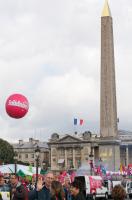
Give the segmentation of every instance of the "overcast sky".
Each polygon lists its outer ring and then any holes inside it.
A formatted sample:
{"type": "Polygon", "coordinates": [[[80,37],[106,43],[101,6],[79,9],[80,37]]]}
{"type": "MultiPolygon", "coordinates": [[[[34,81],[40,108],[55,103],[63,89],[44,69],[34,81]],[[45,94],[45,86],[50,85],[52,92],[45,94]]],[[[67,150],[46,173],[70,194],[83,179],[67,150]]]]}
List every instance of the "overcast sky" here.
{"type": "MultiPolygon", "coordinates": [[[[56,132],[60,134],[72,134],[76,129],[79,133],[88,130],[99,134],[100,114],[100,30],[101,14],[104,4],[104,0],[10,0],[1,0],[0,3],[0,137],[9,141],[14,142],[20,139],[26,140],[30,137],[47,141],[51,136],[52,133],[56,132]],[[6,114],[5,105],[6,100],[10,95],[15,93],[19,93],[25,95],[29,101],[30,105],[29,111],[25,117],[21,119],[15,119],[11,118],[6,114]],[[75,129],[73,125],[73,118],[75,117],[84,119],[84,125],[75,129]]],[[[132,131],[132,45],[132,0],[111,0],[109,3],[113,19],[114,32],[115,52],[116,77],[118,116],[120,120],[119,125],[119,129],[128,130],[132,131]]]]}

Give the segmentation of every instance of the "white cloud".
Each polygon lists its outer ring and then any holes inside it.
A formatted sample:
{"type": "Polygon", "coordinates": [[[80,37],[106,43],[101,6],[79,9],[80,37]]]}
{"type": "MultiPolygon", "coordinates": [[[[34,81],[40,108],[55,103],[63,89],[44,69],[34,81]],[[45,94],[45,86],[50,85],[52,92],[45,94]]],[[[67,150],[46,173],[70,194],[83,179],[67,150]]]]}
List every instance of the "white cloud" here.
{"type": "MultiPolygon", "coordinates": [[[[38,0],[40,1],[32,0],[11,0],[13,1],[5,0],[0,2],[0,25],[1,29],[0,34],[0,93],[1,91],[0,106],[1,115],[0,117],[1,137],[10,141],[21,139],[26,139],[29,137],[38,137],[47,140],[53,132],[66,133],[73,133],[74,129],[73,124],[73,117],[80,117],[85,120],[85,124],[79,131],[89,130],[99,132],[99,112],[100,98],[99,96],[100,84],[100,18],[104,1],[92,0],[87,1],[85,0],[55,0],[38,0]],[[5,101],[9,95],[16,92],[24,94],[28,99],[30,103],[30,108],[28,114],[22,119],[17,120],[9,118],[5,111],[5,101]]],[[[132,116],[131,112],[132,108],[131,103],[132,96],[131,92],[132,84],[131,74],[132,70],[131,65],[131,34],[132,28],[131,24],[132,2],[128,0],[118,0],[109,2],[113,18],[114,31],[115,51],[116,76],[117,80],[117,92],[118,114],[120,119],[119,128],[132,130],[132,125],[131,120],[132,116]]]]}

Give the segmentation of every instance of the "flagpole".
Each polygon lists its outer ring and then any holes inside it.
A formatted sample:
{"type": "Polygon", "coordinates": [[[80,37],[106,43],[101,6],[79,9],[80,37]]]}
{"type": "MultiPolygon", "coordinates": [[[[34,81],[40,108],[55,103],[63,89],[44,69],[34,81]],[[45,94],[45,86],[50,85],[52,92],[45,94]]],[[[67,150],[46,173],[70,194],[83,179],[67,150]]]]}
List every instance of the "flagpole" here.
{"type": "Polygon", "coordinates": [[[74,134],[77,135],[77,118],[74,118],[74,125],[73,123],[74,127],[74,134]]]}
{"type": "Polygon", "coordinates": [[[77,135],[77,126],[74,125],[74,134],[77,135]]]}

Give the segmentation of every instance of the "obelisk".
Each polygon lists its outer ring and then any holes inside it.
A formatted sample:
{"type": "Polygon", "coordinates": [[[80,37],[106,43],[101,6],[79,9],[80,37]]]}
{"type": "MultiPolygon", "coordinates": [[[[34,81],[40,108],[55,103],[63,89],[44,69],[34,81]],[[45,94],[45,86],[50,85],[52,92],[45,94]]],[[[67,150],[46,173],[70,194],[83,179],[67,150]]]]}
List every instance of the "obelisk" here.
{"type": "Polygon", "coordinates": [[[105,3],[101,19],[101,81],[100,110],[100,133],[101,137],[117,137],[118,132],[117,131],[117,114],[116,93],[115,72],[114,47],[113,36],[113,24],[111,14],[107,0],[105,0],[105,3]]]}
{"type": "Polygon", "coordinates": [[[115,74],[115,67],[114,50],[113,29],[113,23],[111,14],[107,0],[105,0],[105,3],[101,19],[101,85],[100,106],[100,136],[99,155],[102,160],[103,160],[104,166],[105,164],[107,170],[114,171],[118,170],[118,169],[120,165],[120,141],[118,138],[117,117],[116,91],[115,74]]]}

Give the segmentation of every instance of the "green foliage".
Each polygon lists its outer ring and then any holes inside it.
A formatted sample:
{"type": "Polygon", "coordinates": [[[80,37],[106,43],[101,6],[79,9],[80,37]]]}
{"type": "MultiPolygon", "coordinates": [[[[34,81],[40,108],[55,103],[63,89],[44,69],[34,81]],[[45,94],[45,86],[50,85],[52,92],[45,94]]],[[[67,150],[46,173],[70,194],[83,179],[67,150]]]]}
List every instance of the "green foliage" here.
{"type": "Polygon", "coordinates": [[[12,144],[11,146],[7,141],[6,141],[2,139],[0,139],[0,164],[4,164],[2,163],[6,164],[9,163],[13,163],[14,152],[12,144]]]}

